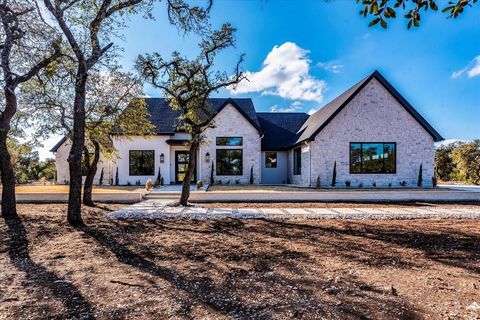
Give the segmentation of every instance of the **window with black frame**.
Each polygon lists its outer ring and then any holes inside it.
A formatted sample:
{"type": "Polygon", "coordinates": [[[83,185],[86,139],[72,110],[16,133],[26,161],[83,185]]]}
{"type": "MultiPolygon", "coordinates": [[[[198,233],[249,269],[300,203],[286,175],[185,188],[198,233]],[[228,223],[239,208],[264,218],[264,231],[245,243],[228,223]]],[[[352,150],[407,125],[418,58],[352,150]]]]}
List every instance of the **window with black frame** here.
{"type": "Polygon", "coordinates": [[[129,150],[129,176],[150,176],[155,175],[155,163],[154,150],[129,150]]]}
{"type": "Polygon", "coordinates": [[[358,143],[350,143],[350,173],[396,173],[396,143],[358,143]]]}
{"type": "Polygon", "coordinates": [[[243,159],[243,149],[216,149],[216,175],[222,176],[226,176],[243,175],[243,169],[242,165],[243,159]]]}
{"type": "Polygon", "coordinates": [[[242,146],[243,144],[243,138],[241,137],[216,137],[216,145],[219,146],[242,146]]]}
{"type": "Polygon", "coordinates": [[[277,152],[266,151],[265,154],[265,167],[268,168],[277,168],[277,152]]]}
{"type": "Polygon", "coordinates": [[[301,147],[298,147],[294,149],[294,169],[294,175],[300,175],[301,173],[301,147]]]}

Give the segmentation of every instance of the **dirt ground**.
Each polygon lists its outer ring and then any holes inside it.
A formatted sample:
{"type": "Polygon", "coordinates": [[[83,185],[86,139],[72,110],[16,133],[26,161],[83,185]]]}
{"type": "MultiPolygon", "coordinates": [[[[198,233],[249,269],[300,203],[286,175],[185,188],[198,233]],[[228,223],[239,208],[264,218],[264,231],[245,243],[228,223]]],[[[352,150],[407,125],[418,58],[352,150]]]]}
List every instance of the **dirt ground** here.
{"type": "Polygon", "coordinates": [[[99,208],[84,210],[86,226],[75,228],[66,225],[65,205],[19,205],[20,219],[0,219],[0,319],[249,319],[479,319],[480,311],[475,311],[474,301],[480,304],[480,222],[472,220],[420,220],[398,221],[299,220],[291,221],[242,220],[198,221],[187,220],[167,221],[129,221],[104,219],[104,212],[121,207],[117,205],[103,205],[99,208]]]}
{"type": "MultiPolygon", "coordinates": [[[[69,186],[67,185],[17,185],[14,190],[18,193],[69,193],[69,186]]],[[[142,189],[144,187],[134,186],[93,186],[93,193],[110,193],[130,191],[134,191],[138,189],[142,189]]]]}
{"type": "Polygon", "coordinates": [[[435,203],[421,202],[400,202],[368,203],[344,202],[278,202],[247,202],[228,203],[216,202],[209,202],[207,203],[199,203],[197,204],[207,208],[223,208],[227,207],[236,209],[245,208],[255,209],[270,208],[398,208],[421,207],[428,207],[433,208],[435,207],[450,208],[448,207],[457,208],[465,207],[470,208],[476,208],[480,213],[480,202],[463,202],[459,203],[439,202],[435,203]]]}
{"type": "Polygon", "coordinates": [[[424,188],[400,187],[390,187],[392,188],[364,186],[363,188],[326,188],[298,187],[282,185],[247,185],[225,184],[220,185],[210,185],[207,190],[207,192],[215,191],[218,192],[244,192],[248,193],[259,192],[315,192],[362,192],[375,190],[378,191],[390,191],[395,192],[400,190],[405,191],[418,191],[422,192],[426,190],[431,192],[444,191],[444,189],[436,188],[422,189],[424,188]]]}

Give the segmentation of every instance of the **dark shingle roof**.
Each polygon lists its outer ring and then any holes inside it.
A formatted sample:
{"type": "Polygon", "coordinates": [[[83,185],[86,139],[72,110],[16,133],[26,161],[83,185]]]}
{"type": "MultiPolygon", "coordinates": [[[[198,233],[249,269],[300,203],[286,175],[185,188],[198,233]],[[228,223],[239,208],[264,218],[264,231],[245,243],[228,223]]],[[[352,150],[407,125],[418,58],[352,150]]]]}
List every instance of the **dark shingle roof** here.
{"type": "Polygon", "coordinates": [[[299,136],[297,133],[303,124],[309,117],[309,115],[305,113],[256,113],[265,136],[262,139],[262,150],[278,150],[289,149],[297,141],[299,136]]]}
{"type": "Polygon", "coordinates": [[[374,71],[374,72],[350,88],[309,117],[309,118],[300,129],[300,135],[296,143],[296,145],[306,140],[313,140],[318,133],[356,96],[373,78],[377,79],[389,92],[419,123],[433,138],[435,142],[443,140],[443,138],[400,94],[378,71],[374,71]]]}
{"type": "MultiPolygon", "coordinates": [[[[163,98],[145,98],[148,111],[150,115],[150,120],[156,127],[156,132],[159,134],[171,134],[175,133],[175,129],[179,123],[177,119],[180,114],[180,111],[171,109],[167,100],[163,98]]],[[[249,98],[210,98],[209,101],[213,110],[218,113],[220,111],[230,102],[260,133],[261,129],[252,100],[249,98]]]]}

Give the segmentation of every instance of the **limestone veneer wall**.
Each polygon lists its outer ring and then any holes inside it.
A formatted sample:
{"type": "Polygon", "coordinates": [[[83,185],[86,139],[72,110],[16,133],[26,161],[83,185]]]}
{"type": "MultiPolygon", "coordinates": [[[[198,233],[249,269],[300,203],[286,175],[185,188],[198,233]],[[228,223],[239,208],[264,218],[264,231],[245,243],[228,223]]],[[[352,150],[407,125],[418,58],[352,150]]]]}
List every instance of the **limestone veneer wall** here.
{"type": "Polygon", "coordinates": [[[213,119],[214,128],[208,128],[204,133],[205,138],[199,152],[199,167],[201,179],[206,183],[210,183],[210,176],[212,161],[216,164],[216,149],[243,149],[242,170],[242,175],[234,176],[217,176],[215,166],[214,177],[215,181],[220,180],[224,183],[230,182],[233,185],[237,179],[243,184],[249,184],[251,167],[253,166],[253,171],[254,183],[260,183],[261,140],[258,132],[252,124],[232,105],[228,103],[213,119]],[[243,137],[243,146],[234,146],[230,147],[224,146],[216,146],[216,137],[243,137]],[[205,158],[207,151],[210,155],[210,161],[207,162],[205,158]]]}
{"type": "MultiPolygon", "coordinates": [[[[311,143],[311,184],[314,185],[318,175],[321,177],[322,186],[331,184],[334,161],[337,161],[337,186],[345,186],[345,181],[350,180],[353,188],[361,182],[365,187],[372,186],[374,181],[378,186],[388,186],[391,182],[393,186],[399,186],[400,182],[406,181],[408,186],[416,186],[420,164],[423,164],[423,186],[431,186],[434,169],[434,141],[432,137],[375,78],[319,133],[311,143]],[[349,152],[350,142],[396,142],[396,174],[349,174],[349,152]]],[[[302,179],[301,184],[308,183],[302,179]]]]}

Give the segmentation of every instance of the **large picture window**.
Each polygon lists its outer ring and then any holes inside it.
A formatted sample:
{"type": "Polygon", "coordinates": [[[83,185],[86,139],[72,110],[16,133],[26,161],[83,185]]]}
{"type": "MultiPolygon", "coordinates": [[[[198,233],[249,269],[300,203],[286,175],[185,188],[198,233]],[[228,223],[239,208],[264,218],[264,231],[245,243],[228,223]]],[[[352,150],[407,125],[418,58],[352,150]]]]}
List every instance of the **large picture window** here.
{"type": "Polygon", "coordinates": [[[240,149],[216,149],[216,174],[220,176],[233,175],[242,175],[243,171],[242,167],[243,151],[240,149]]]}
{"type": "Polygon", "coordinates": [[[396,143],[350,143],[350,173],[396,173],[396,143]]]}
{"type": "Polygon", "coordinates": [[[155,175],[155,163],[154,150],[129,150],[129,176],[151,176],[155,175]]]}
{"type": "Polygon", "coordinates": [[[301,147],[298,147],[294,149],[294,166],[293,171],[294,175],[300,175],[301,173],[301,147]]]}
{"type": "Polygon", "coordinates": [[[277,152],[266,151],[265,154],[265,167],[268,168],[277,168],[277,152]]]}
{"type": "Polygon", "coordinates": [[[217,137],[216,140],[216,145],[219,146],[242,146],[243,144],[243,138],[241,137],[217,137]]]}

